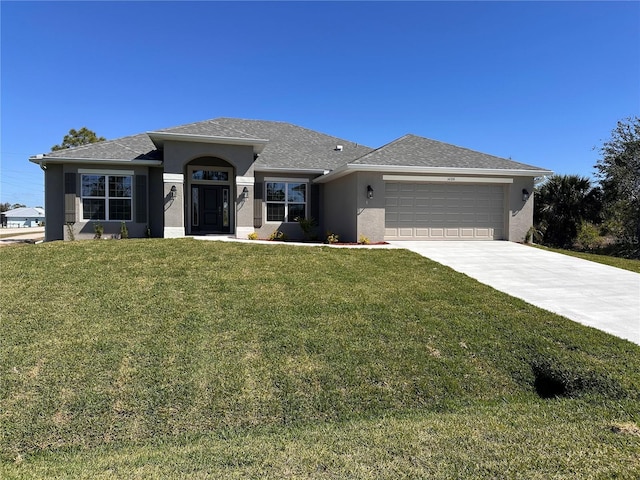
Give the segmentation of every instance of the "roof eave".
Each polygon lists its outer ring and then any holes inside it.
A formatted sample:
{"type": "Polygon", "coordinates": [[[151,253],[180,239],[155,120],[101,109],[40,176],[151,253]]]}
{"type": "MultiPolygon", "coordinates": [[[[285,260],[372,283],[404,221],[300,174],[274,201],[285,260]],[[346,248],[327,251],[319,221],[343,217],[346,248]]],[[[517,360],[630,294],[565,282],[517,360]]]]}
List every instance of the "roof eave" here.
{"type": "Polygon", "coordinates": [[[222,144],[230,145],[249,146],[253,147],[254,153],[258,154],[262,152],[264,148],[269,141],[268,139],[251,138],[229,137],[189,134],[161,132],[153,132],[146,132],[151,140],[158,149],[163,149],[165,141],[175,141],[199,143],[222,144]]]}
{"type": "Polygon", "coordinates": [[[484,175],[516,177],[534,177],[552,175],[553,171],[542,169],[531,170],[527,169],[510,169],[466,168],[442,167],[426,167],[399,165],[379,165],[357,164],[346,164],[313,181],[317,183],[325,183],[359,171],[366,172],[418,174],[459,175],[484,175]]]}
{"type": "Polygon", "coordinates": [[[109,165],[142,166],[162,166],[163,162],[159,160],[131,159],[94,159],[65,157],[49,157],[45,155],[37,155],[29,158],[30,162],[40,165],[41,167],[47,164],[81,164],[102,165],[100,166],[109,165]]]}
{"type": "Polygon", "coordinates": [[[309,169],[286,167],[267,167],[269,166],[262,167],[256,166],[255,169],[256,172],[271,173],[284,173],[289,172],[299,174],[307,174],[324,175],[330,172],[330,170],[324,169],[309,169]]]}

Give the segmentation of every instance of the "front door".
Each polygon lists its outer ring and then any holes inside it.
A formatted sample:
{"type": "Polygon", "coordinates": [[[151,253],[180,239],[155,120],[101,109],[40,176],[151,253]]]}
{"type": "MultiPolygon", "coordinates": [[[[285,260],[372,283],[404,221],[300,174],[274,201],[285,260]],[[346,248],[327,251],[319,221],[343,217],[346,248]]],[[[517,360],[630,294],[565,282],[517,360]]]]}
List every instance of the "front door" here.
{"type": "Polygon", "coordinates": [[[230,233],[230,228],[229,187],[216,185],[192,185],[192,231],[200,233],[230,233]]]}

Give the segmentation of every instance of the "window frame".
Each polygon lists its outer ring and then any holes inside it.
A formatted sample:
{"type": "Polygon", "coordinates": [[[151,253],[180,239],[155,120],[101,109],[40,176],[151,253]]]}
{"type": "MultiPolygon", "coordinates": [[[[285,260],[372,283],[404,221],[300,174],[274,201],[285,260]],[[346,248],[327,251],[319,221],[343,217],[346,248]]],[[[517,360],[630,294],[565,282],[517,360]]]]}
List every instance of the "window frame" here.
{"type": "Polygon", "coordinates": [[[264,179],[264,203],[266,223],[272,224],[289,223],[297,223],[293,218],[289,218],[289,205],[304,205],[304,218],[308,218],[309,204],[309,197],[310,191],[308,178],[288,178],[268,177],[264,179]],[[283,183],[284,185],[285,198],[281,201],[272,200],[268,200],[269,194],[268,184],[272,183],[283,183]],[[304,185],[304,202],[289,199],[289,184],[299,184],[304,185]],[[280,220],[269,220],[269,206],[270,205],[284,205],[284,217],[280,220]]]}
{"type": "Polygon", "coordinates": [[[80,203],[81,211],[80,213],[81,221],[114,222],[132,222],[134,219],[134,171],[121,171],[85,170],[83,169],[78,171],[80,178],[80,203]],[[100,177],[104,177],[104,196],[94,195],[86,195],[83,188],[85,176],[100,177]],[[112,196],[110,192],[110,183],[112,177],[122,177],[129,178],[129,196],[112,196]],[[111,219],[110,200],[129,200],[128,218],[120,219],[111,219]],[[104,202],[104,218],[89,218],[85,217],[85,200],[100,200],[104,202]]]}

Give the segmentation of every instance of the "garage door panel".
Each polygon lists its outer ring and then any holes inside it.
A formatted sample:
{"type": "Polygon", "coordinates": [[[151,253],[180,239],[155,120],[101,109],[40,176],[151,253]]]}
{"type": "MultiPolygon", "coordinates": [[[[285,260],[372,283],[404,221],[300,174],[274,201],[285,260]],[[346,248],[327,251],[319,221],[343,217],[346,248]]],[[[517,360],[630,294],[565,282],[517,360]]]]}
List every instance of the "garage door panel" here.
{"type": "Polygon", "coordinates": [[[439,240],[446,239],[489,240],[502,238],[504,229],[504,190],[502,185],[482,185],[416,184],[400,183],[386,183],[385,239],[396,239],[439,240]]]}

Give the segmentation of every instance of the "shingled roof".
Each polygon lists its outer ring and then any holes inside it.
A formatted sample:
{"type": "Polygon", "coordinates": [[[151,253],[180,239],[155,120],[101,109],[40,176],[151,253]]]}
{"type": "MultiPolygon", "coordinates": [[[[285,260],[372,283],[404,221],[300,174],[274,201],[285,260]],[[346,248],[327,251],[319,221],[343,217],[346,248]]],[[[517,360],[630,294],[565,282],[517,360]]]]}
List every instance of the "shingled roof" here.
{"type": "Polygon", "coordinates": [[[540,168],[472,150],[410,134],[408,134],[351,162],[352,165],[405,166],[443,168],[526,170],[540,171],[540,168]]]}
{"type": "MultiPolygon", "coordinates": [[[[205,121],[159,130],[158,133],[238,138],[245,139],[262,139],[269,140],[255,163],[256,170],[269,168],[322,170],[331,170],[339,166],[352,161],[371,151],[371,148],[346,140],[284,122],[222,118],[205,121]],[[342,146],[342,150],[337,149],[338,144],[342,146]]],[[[96,160],[162,160],[162,153],[154,144],[147,133],[136,135],[48,153],[45,158],[66,158],[96,160]]]]}
{"type": "Polygon", "coordinates": [[[162,157],[147,134],[141,134],[79,146],[51,152],[45,155],[45,158],[66,158],[93,160],[160,160],[162,157]]]}
{"type": "Polygon", "coordinates": [[[334,171],[331,177],[367,167],[391,168],[396,167],[446,169],[478,169],[526,172],[530,171],[535,175],[547,172],[537,167],[414,135],[406,135],[382,147],[375,149],[343,139],[284,122],[227,118],[213,119],[63,150],[55,151],[45,155],[31,158],[36,163],[44,162],[48,159],[63,161],[69,159],[93,162],[137,161],[141,163],[152,160],[155,165],[160,165],[163,158],[162,145],[157,138],[170,138],[173,134],[178,139],[203,137],[238,140],[242,144],[258,144],[262,147],[254,166],[257,171],[267,171],[271,169],[306,170],[321,172],[334,171]]]}

